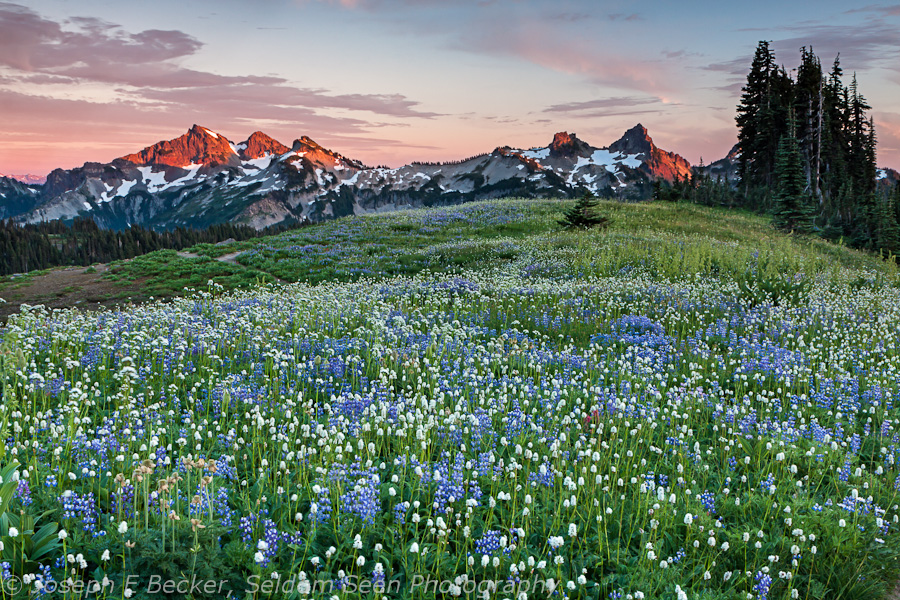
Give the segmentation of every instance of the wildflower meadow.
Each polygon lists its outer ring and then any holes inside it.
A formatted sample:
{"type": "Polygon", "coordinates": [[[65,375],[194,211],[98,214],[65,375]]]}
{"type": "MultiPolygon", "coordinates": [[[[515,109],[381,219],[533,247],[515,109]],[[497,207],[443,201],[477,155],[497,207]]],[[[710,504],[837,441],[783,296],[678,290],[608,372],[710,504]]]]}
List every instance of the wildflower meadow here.
{"type": "Polygon", "coordinates": [[[883,599],[900,578],[900,297],[896,272],[875,258],[793,241],[673,231],[677,215],[657,219],[670,225],[627,226],[639,212],[675,208],[606,208],[614,223],[608,231],[558,232],[554,202],[501,201],[361,218],[259,243],[237,262],[310,261],[320,253],[354,260],[353,277],[226,290],[216,283],[174,299],[97,312],[26,307],[0,330],[0,435],[0,598],[294,598],[839,599],[883,599]],[[393,228],[393,235],[440,239],[405,263],[403,245],[375,251],[299,243],[296,236],[328,236],[328,227],[393,228]],[[476,232],[531,219],[535,225],[493,237],[441,236],[451,226],[476,232]],[[471,254],[476,245],[479,259],[442,270],[429,257],[471,254]],[[387,262],[418,265],[410,273],[384,273],[387,262]]]}

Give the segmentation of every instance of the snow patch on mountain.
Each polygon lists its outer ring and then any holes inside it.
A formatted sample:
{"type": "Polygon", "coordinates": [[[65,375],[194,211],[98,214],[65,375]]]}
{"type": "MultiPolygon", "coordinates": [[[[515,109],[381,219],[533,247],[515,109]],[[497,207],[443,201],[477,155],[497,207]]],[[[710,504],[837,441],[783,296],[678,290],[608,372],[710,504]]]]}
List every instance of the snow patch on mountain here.
{"type": "Polygon", "coordinates": [[[259,170],[267,168],[272,162],[274,157],[268,154],[264,156],[256,159],[245,160],[241,162],[244,169],[250,168],[259,170]]]}
{"type": "Polygon", "coordinates": [[[548,158],[550,153],[550,148],[534,148],[532,149],[523,151],[519,150],[518,153],[527,158],[530,158],[536,160],[542,160],[548,158]]]}

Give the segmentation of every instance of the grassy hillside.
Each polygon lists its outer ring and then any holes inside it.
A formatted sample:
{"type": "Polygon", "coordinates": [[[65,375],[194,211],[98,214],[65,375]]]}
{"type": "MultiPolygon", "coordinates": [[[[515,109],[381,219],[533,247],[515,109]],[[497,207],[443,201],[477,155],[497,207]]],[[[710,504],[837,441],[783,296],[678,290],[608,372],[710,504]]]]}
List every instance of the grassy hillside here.
{"type": "Polygon", "coordinates": [[[451,208],[413,210],[345,218],[267,238],[224,245],[202,245],[186,250],[203,258],[180,258],[172,251],[162,251],[113,265],[108,278],[124,282],[142,280],[147,295],[161,297],[181,294],[186,287],[201,288],[211,279],[228,290],[274,279],[290,282],[352,281],[428,272],[451,272],[461,269],[480,269],[509,261],[530,258],[546,266],[558,261],[577,268],[580,274],[611,275],[626,267],[641,267],[656,275],[678,278],[686,276],[742,273],[754,253],[772,257],[772,266],[811,274],[825,271],[835,277],[843,267],[867,271],[865,277],[877,276],[893,282],[898,277],[894,265],[863,253],[816,239],[792,237],[774,231],[766,218],[751,213],[674,203],[601,203],[601,209],[613,219],[608,232],[566,233],[556,224],[567,201],[528,199],[473,203],[451,208]],[[208,260],[238,252],[234,264],[208,260]]]}
{"type": "Polygon", "coordinates": [[[145,282],[155,294],[177,296],[112,312],[25,310],[0,331],[0,435],[0,512],[3,578],[34,574],[30,589],[69,577],[129,583],[136,598],[146,598],[154,577],[224,582],[215,592],[194,598],[285,598],[285,584],[311,586],[314,598],[454,598],[486,591],[495,598],[648,599],[865,599],[885,597],[900,576],[900,294],[895,265],[848,249],[773,233],[758,216],[667,204],[603,204],[614,223],[608,231],[562,232],[555,224],[563,205],[557,202],[512,200],[342,220],[249,243],[193,248],[194,259],[161,252],[110,267],[111,276],[145,282]],[[258,286],[268,278],[302,283],[258,286]],[[179,299],[186,284],[203,290],[179,299]],[[360,592],[383,585],[387,594],[360,592]]]}

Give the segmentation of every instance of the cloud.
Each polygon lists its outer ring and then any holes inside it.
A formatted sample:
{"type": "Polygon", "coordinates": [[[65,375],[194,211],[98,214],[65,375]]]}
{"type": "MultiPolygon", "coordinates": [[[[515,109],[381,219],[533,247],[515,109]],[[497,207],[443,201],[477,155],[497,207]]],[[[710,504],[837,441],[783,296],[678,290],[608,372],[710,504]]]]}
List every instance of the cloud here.
{"type": "Polygon", "coordinates": [[[644,60],[634,57],[633,47],[625,49],[605,44],[602,28],[608,31],[621,28],[624,23],[643,20],[637,13],[597,11],[598,5],[588,0],[559,3],[555,6],[536,0],[460,0],[454,3],[443,0],[318,0],[327,4],[340,4],[345,8],[367,11],[366,17],[400,35],[415,34],[443,44],[445,48],[480,55],[489,55],[512,58],[555,71],[580,76],[593,83],[643,91],[675,90],[675,78],[663,60],[644,60]]]}
{"type": "Polygon", "coordinates": [[[613,97],[586,101],[558,104],[547,107],[543,112],[556,114],[571,115],[579,119],[587,119],[630,116],[650,114],[658,114],[665,111],[667,106],[673,106],[659,97],[613,97]],[[655,108],[645,108],[649,105],[659,105],[655,108]]]}
{"type": "Polygon", "coordinates": [[[80,64],[98,65],[122,63],[136,65],[150,64],[192,54],[201,48],[202,44],[191,36],[179,31],[148,30],[131,35],[114,25],[98,19],[86,17],[69,19],[75,30],[63,29],[61,24],[43,18],[33,11],[23,6],[2,2],[0,6],[0,64],[27,72],[73,66],[80,64]]]}
{"type": "Polygon", "coordinates": [[[845,11],[845,14],[863,13],[867,12],[880,14],[884,16],[900,16],[900,4],[887,6],[885,5],[869,5],[864,7],[852,9],[845,11]]]}
{"type": "Polygon", "coordinates": [[[651,104],[662,103],[661,99],[657,97],[639,97],[629,96],[627,97],[614,97],[577,102],[569,102],[561,104],[552,105],[546,108],[544,112],[570,112],[593,111],[601,109],[630,107],[651,104]]]}
{"type": "Polygon", "coordinates": [[[623,13],[614,13],[606,16],[609,21],[621,21],[630,22],[644,20],[640,15],[633,13],[629,14],[623,13]]]}
{"type": "Polygon", "coordinates": [[[709,64],[701,67],[702,71],[703,70],[735,76],[745,76],[749,70],[752,62],[752,55],[745,55],[734,59],[709,64]]]}
{"type": "Polygon", "coordinates": [[[352,143],[351,149],[362,152],[364,160],[375,158],[374,149],[406,145],[371,133],[378,128],[366,119],[331,116],[306,107],[278,106],[235,117],[228,103],[192,106],[179,104],[173,109],[165,103],[151,104],[128,100],[105,102],[64,99],[0,89],[0,103],[5,113],[16,117],[0,121],[0,163],[3,169],[44,173],[56,167],[72,168],[86,161],[108,162],[114,158],[164,139],[169,139],[182,134],[190,124],[196,122],[240,141],[252,131],[260,129],[287,143],[303,134],[309,134],[322,143],[352,143]]]}
{"type": "Polygon", "coordinates": [[[476,18],[468,24],[460,38],[452,45],[457,50],[511,57],[559,72],[581,76],[595,84],[648,93],[671,91],[677,87],[671,71],[662,61],[644,60],[623,53],[616,49],[603,48],[596,35],[578,35],[533,17],[522,17],[517,19],[509,18],[503,21],[476,18]]]}
{"type": "Polygon", "coordinates": [[[185,68],[175,61],[196,54],[202,47],[202,43],[184,32],[171,30],[149,30],[133,33],[122,30],[118,25],[90,17],[74,17],[61,24],[44,18],[28,8],[0,1],[0,66],[10,67],[20,82],[33,84],[85,82],[113,85],[116,93],[138,101],[164,102],[174,109],[176,104],[183,110],[210,104],[227,105],[236,119],[256,115],[272,104],[291,105],[304,115],[303,109],[336,109],[367,112],[387,117],[408,118],[433,118],[437,113],[418,110],[418,103],[398,94],[330,94],[325,90],[296,87],[283,77],[250,75],[225,75],[185,68]]]}
{"type": "MultiPolygon", "coordinates": [[[[825,64],[829,64],[840,53],[841,63],[852,70],[861,70],[883,66],[894,68],[900,58],[900,48],[897,43],[897,27],[878,17],[871,16],[859,22],[835,24],[814,21],[768,29],[745,29],[741,31],[764,31],[780,63],[799,62],[799,51],[801,47],[812,48],[825,64]],[[790,37],[775,38],[771,32],[779,32],[790,37]]],[[[892,7],[881,7],[882,16],[900,15],[900,6],[892,7]]],[[[846,12],[859,12],[872,13],[875,6],[846,12]]],[[[746,69],[748,70],[752,56],[748,55],[746,59],[746,69]]]]}
{"type": "Polygon", "coordinates": [[[900,48],[897,44],[897,28],[879,19],[872,19],[856,25],[828,25],[822,24],[802,26],[788,29],[794,36],[774,41],[773,46],[779,57],[794,57],[799,62],[799,50],[801,46],[811,47],[827,66],[840,53],[842,65],[851,70],[862,70],[882,66],[895,66],[900,58],[900,48]]]}
{"type": "MultiPolygon", "coordinates": [[[[347,9],[361,9],[371,11],[376,11],[391,7],[416,8],[469,6],[477,8],[482,8],[503,3],[502,0],[455,0],[451,3],[446,0],[315,0],[324,4],[338,5],[347,9]]],[[[506,0],[505,4],[521,4],[523,0],[506,0]]],[[[303,4],[313,0],[297,0],[303,4]]]]}

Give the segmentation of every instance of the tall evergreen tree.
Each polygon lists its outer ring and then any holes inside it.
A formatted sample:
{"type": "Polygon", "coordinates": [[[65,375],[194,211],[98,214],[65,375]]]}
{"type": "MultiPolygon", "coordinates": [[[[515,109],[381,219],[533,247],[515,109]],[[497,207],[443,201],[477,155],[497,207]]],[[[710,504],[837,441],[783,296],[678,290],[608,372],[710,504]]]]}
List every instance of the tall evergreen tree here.
{"type": "Polygon", "coordinates": [[[742,89],[741,101],[737,109],[736,122],[739,130],[738,143],[740,150],[739,171],[744,190],[745,196],[749,196],[751,187],[765,184],[767,179],[764,161],[765,133],[771,113],[772,80],[776,69],[774,53],[769,46],[769,42],[764,40],[758,43],[746,84],[742,89]]]}
{"type": "Polygon", "coordinates": [[[814,213],[813,201],[806,189],[806,179],[804,173],[800,148],[794,133],[792,118],[790,131],[780,142],[777,155],[776,170],[776,177],[777,183],[774,198],[775,202],[774,225],[780,229],[802,233],[812,232],[814,213]]]}
{"type": "Polygon", "coordinates": [[[793,108],[796,119],[796,135],[801,151],[808,188],[816,199],[820,199],[821,147],[824,123],[824,91],[825,81],[820,62],[811,49],[801,49],[801,63],[797,71],[793,108]]]}

